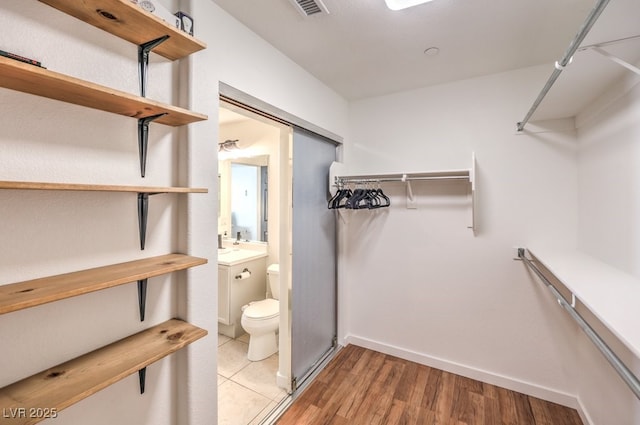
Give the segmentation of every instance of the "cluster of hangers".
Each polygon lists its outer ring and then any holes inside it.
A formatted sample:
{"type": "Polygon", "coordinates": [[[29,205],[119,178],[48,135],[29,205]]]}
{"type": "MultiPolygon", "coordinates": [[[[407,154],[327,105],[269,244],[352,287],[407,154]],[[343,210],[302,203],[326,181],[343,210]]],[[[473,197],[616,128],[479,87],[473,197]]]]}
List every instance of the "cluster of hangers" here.
{"type": "Polygon", "coordinates": [[[335,194],[328,202],[328,209],[339,209],[343,208],[350,209],[376,209],[390,206],[390,199],[382,190],[379,186],[375,187],[370,187],[370,182],[365,182],[365,187],[356,187],[353,191],[350,187],[345,187],[343,182],[337,182],[338,189],[335,194]]]}

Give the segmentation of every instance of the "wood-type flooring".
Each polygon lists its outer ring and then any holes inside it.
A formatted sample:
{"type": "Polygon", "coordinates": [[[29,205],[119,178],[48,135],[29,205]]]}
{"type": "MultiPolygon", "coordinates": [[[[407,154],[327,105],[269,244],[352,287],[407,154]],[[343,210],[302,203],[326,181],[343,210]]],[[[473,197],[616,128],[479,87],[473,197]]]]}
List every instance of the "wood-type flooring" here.
{"type": "Polygon", "coordinates": [[[337,355],[277,421],[277,425],[490,425],[583,425],[576,410],[556,404],[450,373],[352,345],[347,345],[337,355]]]}

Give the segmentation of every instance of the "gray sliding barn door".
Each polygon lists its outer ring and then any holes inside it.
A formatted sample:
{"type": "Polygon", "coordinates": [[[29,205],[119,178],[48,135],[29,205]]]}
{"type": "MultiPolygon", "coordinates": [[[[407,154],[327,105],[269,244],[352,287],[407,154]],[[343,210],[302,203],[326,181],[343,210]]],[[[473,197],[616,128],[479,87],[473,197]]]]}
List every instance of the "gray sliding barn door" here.
{"type": "Polygon", "coordinates": [[[327,208],[329,167],[336,158],[336,146],[316,135],[294,127],[293,140],[293,246],[292,271],[292,375],[297,385],[306,379],[317,363],[334,348],[337,329],[336,306],[336,219],[333,211],[327,208]]]}

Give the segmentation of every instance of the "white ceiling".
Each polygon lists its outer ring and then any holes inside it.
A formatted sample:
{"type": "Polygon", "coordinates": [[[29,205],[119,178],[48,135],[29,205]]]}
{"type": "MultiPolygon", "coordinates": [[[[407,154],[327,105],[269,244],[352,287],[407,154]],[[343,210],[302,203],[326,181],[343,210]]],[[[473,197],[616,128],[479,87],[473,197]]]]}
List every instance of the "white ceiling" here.
{"type": "MultiPolygon", "coordinates": [[[[596,0],[438,0],[401,11],[389,11],[382,0],[323,0],[330,13],[303,17],[294,7],[290,0],[213,0],[223,9],[348,100],[354,100],[541,64],[550,64],[560,59],[594,5],[596,0]],[[441,50],[437,56],[424,55],[424,50],[434,45],[441,50]]],[[[611,0],[583,45],[640,34],[640,0],[611,0]]],[[[637,55],[626,60],[640,60],[637,55]]],[[[640,51],[636,43],[634,52],[640,51]]]]}

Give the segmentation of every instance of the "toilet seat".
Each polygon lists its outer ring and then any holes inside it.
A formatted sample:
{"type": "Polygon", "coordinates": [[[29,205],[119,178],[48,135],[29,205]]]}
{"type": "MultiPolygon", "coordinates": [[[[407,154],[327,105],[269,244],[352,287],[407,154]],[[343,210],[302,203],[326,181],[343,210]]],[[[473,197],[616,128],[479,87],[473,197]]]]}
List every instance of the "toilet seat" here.
{"type": "Polygon", "coordinates": [[[279,316],[279,301],[277,300],[268,298],[268,299],[263,300],[251,303],[243,311],[243,317],[256,321],[261,320],[267,320],[279,316]]]}

